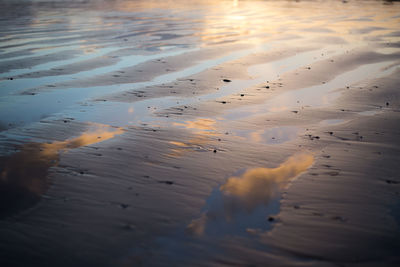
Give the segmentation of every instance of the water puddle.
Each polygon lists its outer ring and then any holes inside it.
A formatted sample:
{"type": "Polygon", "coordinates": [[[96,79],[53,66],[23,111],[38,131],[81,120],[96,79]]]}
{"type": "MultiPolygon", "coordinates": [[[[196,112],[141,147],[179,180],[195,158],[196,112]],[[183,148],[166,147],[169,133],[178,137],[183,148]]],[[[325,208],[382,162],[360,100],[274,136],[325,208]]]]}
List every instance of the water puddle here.
{"type": "Polygon", "coordinates": [[[356,114],[363,116],[374,116],[374,115],[382,113],[382,110],[369,110],[367,111],[359,112],[356,114]]]}
{"type": "MultiPolygon", "coordinates": [[[[85,49],[82,52],[82,54],[70,59],[54,60],[50,62],[45,63],[36,65],[32,67],[8,71],[0,74],[0,77],[14,77],[18,75],[42,71],[54,69],[71,64],[81,62],[87,60],[93,59],[97,57],[101,57],[107,54],[121,49],[117,47],[109,47],[107,48],[101,48],[85,49]],[[94,50],[88,53],[87,50],[94,50]]],[[[35,80],[40,78],[25,78],[21,79],[15,80],[16,81],[28,79],[35,80]]],[[[25,60],[29,60],[29,58],[24,58],[25,60]]],[[[74,49],[79,51],[81,49],[74,49]]],[[[34,57],[37,57],[36,53],[34,57]]],[[[17,83],[13,85],[19,85],[17,83]]],[[[33,86],[30,83],[29,86],[33,86]]],[[[58,77],[63,75],[59,75],[58,77]]],[[[23,81],[20,82],[23,83],[23,81]]]]}
{"type": "MultiPolygon", "coordinates": [[[[235,80],[221,87],[219,91],[199,97],[200,100],[206,101],[213,100],[237,93],[244,89],[264,83],[267,81],[277,80],[283,74],[314,63],[322,59],[321,54],[327,53],[331,48],[328,47],[323,49],[300,53],[290,57],[262,64],[260,64],[249,67],[248,72],[253,78],[250,80],[235,80]]],[[[335,52],[331,52],[330,55],[338,54],[343,51],[340,49],[335,52]]]]}
{"type": "Polygon", "coordinates": [[[265,113],[272,112],[292,111],[296,113],[300,112],[304,108],[325,106],[330,104],[340,96],[341,92],[339,89],[356,83],[365,80],[387,76],[394,71],[397,67],[385,68],[394,62],[382,62],[372,64],[364,65],[353,70],[339,75],[332,80],[324,84],[318,85],[296,90],[285,92],[267,101],[263,104],[242,107],[228,112],[224,117],[227,119],[238,119],[265,113]]]}
{"type": "Polygon", "coordinates": [[[205,135],[202,133],[197,133],[192,137],[187,140],[173,141],[169,141],[168,143],[172,146],[169,150],[165,155],[166,157],[180,158],[184,157],[187,153],[196,152],[208,152],[214,150],[214,148],[209,146],[209,144],[211,140],[209,136],[205,135]]]}
{"type": "Polygon", "coordinates": [[[65,40],[63,39],[76,38],[81,36],[79,35],[71,35],[67,36],[52,36],[51,38],[47,37],[29,37],[29,39],[23,36],[18,36],[18,38],[15,37],[17,36],[4,36],[2,42],[2,46],[0,46],[0,50],[4,49],[4,47],[7,47],[7,51],[11,46],[17,46],[22,45],[33,42],[44,41],[65,40]],[[9,40],[4,40],[4,39],[8,39],[9,40]]]}
{"type": "MultiPolygon", "coordinates": [[[[249,80],[241,80],[233,81],[221,87],[218,91],[200,96],[183,98],[184,97],[165,97],[148,99],[132,103],[108,102],[102,103],[98,103],[85,107],[74,107],[62,112],[66,116],[71,116],[77,119],[85,121],[92,121],[102,123],[113,121],[115,125],[123,126],[129,124],[134,124],[148,122],[155,119],[162,120],[162,118],[156,118],[150,115],[160,110],[167,109],[172,107],[193,104],[202,101],[207,101],[233,94],[242,90],[245,88],[259,84],[269,79],[275,79],[285,72],[293,70],[305,65],[310,64],[310,59],[316,61],[320,59],[321,52],[326,49],[301,53],[294,56],[264,64],[257,65],[250,70],[250,74],[255,75],[259,75],[261,69],[268,70],[266,76],[262,76],[249,80]]],[[[186,77],[202,71],[208,68],[246,55],[249,51],[245,50],[224,57],[204,62],[193,67],[171,74],[160,76],[150,82],[104,87],[107,91],[123,91],[128,88],[141,88],[148,86],[171,82],[179,78],[186,77]]],[[[79,90],[79,97],[83,98],[85,87],[78,89],[73,89],[63,90],[59,92],[51,92],[36,96],[43,99],[45,97],[49,99],[61,99],[60,95],[62,95],[62,101],[71,103],[74,96],[71,96],[71,90],[79,90]],[[51,96],[56,93],[60,97],[51,96]]],[[[103,87],[96,87],[95,95],[101,95],[103,87]]],[[[90,94],[86,98],[95,96],[90,94]]],[[[35,105],[31,100],[30,105],[35,105]]]]}
{"type": "Polygon", "coordinates": [[[64,46],[50,46],[40,48],[32,49],[25,49],[18,52],[26,52],[27,54],[28,55],[9,56],[9,54],[14,54],[17,52],[12,52],[5,54],[0,54],[0,57],[1,61],[7,61],[24,59],[25,60],[31,60],[32,58],[39,57],[66,51],[73,50],[80,50],[82,46],[78,45],[68,45],[64,46]]]}
{"type": "Polygon", "coordinates": [[[49,168],[56,166],[59,161],[61,153],[65,153],[72,149],[97,143],[110,139],[124,132],[123,128],[115,128],[107,125],[91,124],[90,129],[77,137],[61,141],[57,141],[50,143],[27,143],[19,147],[17,152],[8,156],[0,156],[0,218],[6,217],[31,207],[37,203],[48,188],[50,183],[47,178],[49,168]]]}
{"type": "MultiPolygon", "coordinates": [[[[37,121],[42,118],[47,117],[68,107],[74,110],[80,110],[79,106],[73,105],[78,102],[108,94],[113,93],[167,83],[174,81],[179,78],[186,77],[203,71],[210,67],[234,60],[254,52],[252,49],[234,52],[219,58],[204,61],[183,70],[159,76],[151,81],[128,84],[121,84],[83,88],[71,88],[64,90],[58,90],[47,92],[43,92],[38,95],[11,95],[0,98],[0,113],[9,115],[3,119],[3,123],[24,123],[37,121]],[[20,107],[25,107],[24,112],[21,112],[20,107]]],[[[138,56],[126,57],[116,65],[98,68],[92,71],[82,72],[75,74],[81,77],[85,74],[89,76],[97,75],[110,72],[122,67],[126,64],[130,66],[156,58],[176,55],[191,51],[193,50],[179,50],[167,53],[149,56],[138,56]]],[[[179,98],[169,97],[163,97],[163,98],[141,101],[143,103],[134,103],[127,109],[132,108],[137,111],[141,109],[141,113],[145,113],[148,106],[155,106],[163,108],[175,106],[179,98]]],[[[40,82],[44,81],[55,80],[59,81],[60,76],[39,78],[40,82]]],[[[40,83],[34,79],[23,79],[22,83],[27,83],[30,87],[33,82],[40,83]]],[[[114,107],[119,111],[124,103],[114,103],[114,107]]],[[[199,100],[196,98],[183,100],[187,102],[193,102],[199,100]]],[[[9,86],[8,90],[15,91],[15,87],[9,86]]],[[[97,105],[100,113],[104,111],[99,110],[103,105],[97,105]]],[[[1,93],[8,93],[5,87],[1,93]]],[[[74,75],[64,75],[70,78],[74,75]]],[[[10,83],[15,81],[6,81],[10,83]]]]}
{"type": "Polygon", "coordinates": [[[300,128],[293,126],[278,126],[280,127],[275,127],[253,131],[247,130],[231,130],[232,133],[247,141],[259,143],[269,144],[273,145],[274,144],[281,144],[295,139],[298,135],[300,128]]]}
{"type": "MultiPolygon", "coordinates": [[[[173,230],[168,234],[157,237],[152,247],[160,254],[169,259],[197,259],[196,263],[200,262],[197,253],[192,253],[202,247],[202,257],[209,254],[214,255],[223,251],[224,244],[233,244],[238,241],[241,246],[248,244],[253,248],[258,247],[257,240],[263,234],[269,231],[278,220],[274,216],[280,212],[280,202],[282,191],[289,187],[291,182],[308,169],[314,163],[314,157],[307,153],[301,153],[291,156],[277,168],[251,168],[239,171],[234,175],[230,177],[221,185],[212,190],[198,216],[179,228],[173,230]]],[[[134,256],[141,255],[141,251],[136,250],[130,251],[134,256]]],[[[269,249],[264,246],[260,246],[264,254],[269,249]]]]}
{"type": "Polygon", "coordinates": [[[326,119],[328,120],[324,120],[320,122],[320,125],[325,126],[332,125],[336,125],[341,124],[347,121],[343,119],[326,119]]]}
{"type": "Polygon", "coordinates": [[[216,130],[216,120],[207,118],[199,118],[195,120],[189,120],[182,122],[173,122],[172,125],[174,126],[181,127],[192,130],[196,133],[199,134],[211,135],[215,134],[216,130]]]}
{"type": "MultiPolygon", "coordinates": [[[[13,80],[4,80],[0,82],[0,90],[1,88],[0,96],[4,96],[11,93],[16,94],[22,91],[43,85],[50,85],[76,79],[83,79],[102,75],[125,68],[134,66],[158,58],[176,56],[182,54],[191,52],[197,49],[181,49],[179,50],[158,54],[148,55],[133,55],[120,57],[120,60],[114,64],[108,66],[94,67],[93,69],[72,74],[52,76],[48,76],[39,78],[25,78],[13,80]]],[[[104,93],[113,91],[113,88],[117,88],[122,87],[126,88],[130,85],[132,88],[132,84],[119,84],[111,86],[104,86],[85,88],[74,88],[62,90],[73,94],[76,90],[85,91],[93,90],[94,91],[99,91],[104,93]]],[[[52,66],[53,62],[49,62],[46,66],[53,68],[57,67],[57,65],[52,66]]],[[[102,53],[108,53],[106,48],[102,53]]],[[[110,51],[114,51],[112,48],[110,51]]]]}
{"type": "Polygon", "coordinates": [[[288,159],[277,168],[256,168],[245,170],[242,175],[229,177],[224,184],[213,190],[202,210],[201,214],[198,218],[194,219],[187,225],[186,233],[200,236],[204,235],[217,236],[222,236],[231,234],[238,235],[246,235],[249,229],[267,230],[270,226],[271,220],[268,221],[268,215],[279,213],[279,208],[280,194],[283,189],[287,188],[292,180],[305,171],[313,164],[314,159],[312,155],[304,153],[292,156],[288,159]]]}
{"type": "Polygon", "coordinates": [[[65,47],[63,48],[70,47],[85,43],[83,42],[85,41],[70,40],[72,41],[68,41],[61,43],[63,44],[59,44],[52,46],[48,47],[44,47],[43,44],[29,44],[21,46],[3,48],[1,49],[0,47],[0,51],[7,51],[7,53],[15,53],[29,50],[40,49],[45,49],[48,51],[52,51],[54,47],[65,47]]]}

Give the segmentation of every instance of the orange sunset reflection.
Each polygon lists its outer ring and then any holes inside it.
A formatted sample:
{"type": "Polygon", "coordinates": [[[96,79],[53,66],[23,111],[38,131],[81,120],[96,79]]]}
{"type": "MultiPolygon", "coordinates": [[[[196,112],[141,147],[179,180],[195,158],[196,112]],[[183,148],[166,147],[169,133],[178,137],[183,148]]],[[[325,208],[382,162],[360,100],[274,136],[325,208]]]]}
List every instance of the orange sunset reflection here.
{"type": "Polygon", "coordinates": [[[125,131],[121,128],[114,128],[104,125],[99,125],[95,124],[95,129],[87,131],[75,138],[49,143],[29,143],[22,146],[16,153],[9,156],[1,157],[0,164],[1,173],[0,174],[0,189],[1,187],[0,201],[1,211],[0,216],[5,216],[34,205],[40,198],[43,193],[48,189],[49,185],[47,178],[49,168],[57,166],[60,159],[60,153],[73,149],[101,142],[112,138],[116,135],[122,134],[125,131]]]}
{"type": "Polygon", "coordinates": [[[306,153],[301,153],[290,157],[286,161],[276,168],[253,168],[246,171],[240,176],[233,176],[228,179],[225,184],[221,185],[218,191],[215,191],[211,201],[207,205],[205,210],[200,217],[191,221],[187,227],[187,232],[196,235],[202,235],[206,230],[208,224],[216,223],[219,225],[222,223],[229,223],[240,214],[244,212],[245,216],[249,216],[257,207],[264,205],[268,205],[270,201],[278,197],[281,191],[287,187],[292,180],[305,171],[313,164],[314,160],[313,155],[306,153]]]}

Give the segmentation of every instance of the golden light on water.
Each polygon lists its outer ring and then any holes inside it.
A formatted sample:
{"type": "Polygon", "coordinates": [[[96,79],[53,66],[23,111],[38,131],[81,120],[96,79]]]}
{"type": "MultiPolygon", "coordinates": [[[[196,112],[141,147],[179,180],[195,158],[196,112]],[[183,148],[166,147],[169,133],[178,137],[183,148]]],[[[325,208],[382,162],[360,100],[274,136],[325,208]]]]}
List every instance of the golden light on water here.
{"type": "Polygon", "coordinates": [[[1,95],[0,113],[5,114],[1,120],[0,191],[1,248],[7,262],[22,265],[67,265],[72,262],[78,265],[98,266],[107,263],[129,266],[165,264],[169,266],[218,265],[302,265],[346,263],[373,263],[385,258],[391,261],[396,254],[389,248],[399,240],[388,240],[397,230],[390,208],[396,200],[386,193],[397,189],[393,170],[374,163],[391,159],[397,155],[391,147],[395,129],[380,119],[395,121],[397,72],[400,35],[399,3],[393,1],[202,0],[169,0],[35,1],[7,0],[0,3],[4,11],[1,51],[1,95]],[[378,186],[380,194],[364,203],[362,197],[378,186]],[[372,249],[361,247],[364,241],[373,243],[372,249]],[[386,131],[374,133],[376,124],[386,131]],[[366,251],[375,251],[371,259],[366,251]]]}
{"type": "Polygon", "coordinates": [[[307,153],[301,153],[292,156],[279,166],[275,168],[253,168],[246,171],[241,176],[233,176],[227,179],[226,183],[219,187],[218,197],[213,197],[218,203],[211,203],[210,209],[205,211],[200,217],[191,221],[187,227],[187,232],[191,234],[202,235],[206,229],[207,224],[216,220],[223,221],[230,221],[234,218],[236,214],[244,211],[250,214],[253,210],[262,205],[268,205],[271,200],[277,197],[283,189],[287,187],[292,180],[305,171],[314,163],[314,155],[307,153]]]}
{"type": "Polygon", "coordinates": [[[278,168],[256,168],[248,170],[242,175],[238,177],[230,177],[225,184],[220,187],[222,193],[227,196],[234,196],[238,198],[246,208],[250,210],[261,204],[267,204],[269,200],[278,192],[287,186],[288,182],[289,182],[301,173],[307,170],[312,164],[315,158],[310,154],[299,154],[291,157],[283,163],[278,168]]]}
{"type": "Polygon", "coordinates": [[[198,133],[206,134],[210,134],[216,130],[215,126],[216,122],[215,120],[206,118],[198,118],[200,119],[192,120],[194,121],[189,120],[182,123],[173,123],[174,126],[178,126],[183,127],[187,129],[192,129],[196,131],[198,133]]]}
{"type": "Polygon", "coordinates": [[[211,140],[209,136],[214,136],[218,135],[217,130],[215,125],[217,122],[216,120],[207,118],[201,118],[194,120],[189,120],[182,122],[177,122],[173,123],[173,126],[182,127],[193,131],[194,135],[193,137],[184,142],[182,141],[177,141],[175,140],[167,142],[175,147],[169,150],[171,151],[165,155],[167,156],[172,157],[182,157],[186,153],[190,151],[205,151],[209,150],[208,146],[211,140]]]}
{"type": "Polygon", "coordinates": [[[105,125],[93,124],[95,129],[86,131],[76,138],[68,139],[64,141],[57,141],[50,143],[29,143],[22,146],[18,152],[10,156],[1,159],[1,166],[2,171],[0,175],[0,186],[4,188],[9,188],[10,191],[14,192],[15,199],[10,199],[8,201],[17,203],[27,201],[26,206],[33,205],[48,188],[49,183],[46,179],[49,168],[56,166],[60,159],[60,153],[73,149],[101,142],[112,138],[124,132],[123,128],[115,128],[105,125]]]}
{"type": "Polygon", "coordinates": [[[88,131],[83,133],[78,137],[71,139],[63,141],[57,141],[52,143],[48,143],[40,144],[40,150],[41,148],[40,154],[45,155],[52,155],[61,151],[66,151],[72,149],[97,143],[113,138],[116,135],[122,134],[125,131],[121,128],[111,128],[107,126],[102,126],[98,129],[93,131],[88,131]]]}

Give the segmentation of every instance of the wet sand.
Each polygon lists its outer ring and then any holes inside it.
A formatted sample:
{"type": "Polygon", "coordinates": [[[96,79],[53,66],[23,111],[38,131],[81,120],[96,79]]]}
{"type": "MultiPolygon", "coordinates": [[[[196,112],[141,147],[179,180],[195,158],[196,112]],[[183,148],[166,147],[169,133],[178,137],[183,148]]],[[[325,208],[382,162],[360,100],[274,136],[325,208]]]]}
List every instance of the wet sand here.
{"type": "Polygon", "coordinates": [[[400,246],[400,179],[399,175],[400,143],[400,4],[394,1],[119,1],[6,1],[1,3],[0,39],[0,266],[341,266],[398,266],[400,246]]]}

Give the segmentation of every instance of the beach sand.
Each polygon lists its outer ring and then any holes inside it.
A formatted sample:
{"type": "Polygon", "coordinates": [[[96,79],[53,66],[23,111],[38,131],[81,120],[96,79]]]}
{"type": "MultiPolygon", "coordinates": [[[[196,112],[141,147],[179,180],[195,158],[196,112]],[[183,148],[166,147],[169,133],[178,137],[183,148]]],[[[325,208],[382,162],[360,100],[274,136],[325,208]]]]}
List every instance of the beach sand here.
{"type": "Polygon", "coordinates": [[[7,1],[0,3],[0,207],[0,266],[398,266],[400,262],[400,165],[400,4],[395,1],[52,1],[7,1]]]}

